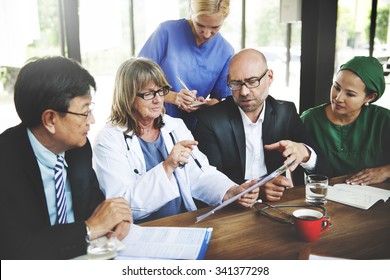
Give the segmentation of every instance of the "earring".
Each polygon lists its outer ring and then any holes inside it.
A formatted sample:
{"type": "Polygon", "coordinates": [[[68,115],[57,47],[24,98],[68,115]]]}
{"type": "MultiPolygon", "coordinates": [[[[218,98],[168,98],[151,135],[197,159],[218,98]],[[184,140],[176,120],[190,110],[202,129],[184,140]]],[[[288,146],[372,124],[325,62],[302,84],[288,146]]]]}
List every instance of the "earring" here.
{"type": "Polygon", "coordinates": [[[367,102],[366,101],[365,106],[369,106],[369,104],[371,103],[367,102]]]}

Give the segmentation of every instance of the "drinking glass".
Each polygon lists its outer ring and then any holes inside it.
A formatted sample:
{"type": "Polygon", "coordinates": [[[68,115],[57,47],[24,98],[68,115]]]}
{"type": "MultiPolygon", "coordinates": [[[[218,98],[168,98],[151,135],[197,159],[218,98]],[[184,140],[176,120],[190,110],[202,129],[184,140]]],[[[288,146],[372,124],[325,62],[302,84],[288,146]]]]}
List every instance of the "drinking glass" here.
{"type": "Polygon", "coordinates": [[[327,203],[327,197],[326,199],[328,188],[328,177],[324,175],[316,174],[311,174],[304,177],[306,178],[305,187],[306,198],[306,202],[310,204],[314,204],[323,205],[327,203]]]}
{"type": "Polygon", "coordinates": [[[117,245],[119,241],[116,237],[112,236],[110,237],[106,236],[102,236],[93,240],[89,240],[89,238],[87,238],[88,245],[87,250],[87,258],[90,259],[100,260],[109,259],[114,259],[117,255],[117,245]]]}

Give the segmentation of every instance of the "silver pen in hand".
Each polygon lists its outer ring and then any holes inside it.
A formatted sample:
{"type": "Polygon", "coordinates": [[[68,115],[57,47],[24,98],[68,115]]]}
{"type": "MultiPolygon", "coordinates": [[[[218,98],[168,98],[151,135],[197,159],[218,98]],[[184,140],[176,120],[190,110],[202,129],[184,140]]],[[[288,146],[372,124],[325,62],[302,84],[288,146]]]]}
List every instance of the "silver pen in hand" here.
{"type": "Polygon", "coordinates": [[[180,77],[176,76],[181,85],[187,90],[189,90],[189,89],[186,85],[181,79],[180,77]]]}
{"type": "MultiPolygon", "coordinates": [[[[199,101],[195,99],[191,104],[190,107],[195,107],[203,105],[204,103],[199,101]]],[[[184,82],[180,77],[176,76],[181,85],[185,88],[185,89],[190,91],[190,90],[184,82]]]]}

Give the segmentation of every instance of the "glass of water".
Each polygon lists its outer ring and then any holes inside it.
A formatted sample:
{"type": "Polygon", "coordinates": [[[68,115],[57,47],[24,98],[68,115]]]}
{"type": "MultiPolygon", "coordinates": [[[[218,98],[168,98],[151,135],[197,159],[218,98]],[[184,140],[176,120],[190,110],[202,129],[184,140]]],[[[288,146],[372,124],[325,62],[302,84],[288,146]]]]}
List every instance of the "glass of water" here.
{"type": "Polygon", "coordinates": [[[310,174],[305,177],[305,186],[306,202],[310,204],[314,204],[323,205],[327,203],[328,180],[328,177],[324,175],[316,174],[310,174]]]}
{"type": "Polygon", "coordinates": [[[109,259],[114,259],[117,255],[117,243],[119,242],[116,237],[112,236],[111,237],[112,233],[107,236],[102,236],[93,240],[89,240],[89,238],[86,238],[88,244],[87,251],[87,258],[90,259],[100,260],[109,259]]]}

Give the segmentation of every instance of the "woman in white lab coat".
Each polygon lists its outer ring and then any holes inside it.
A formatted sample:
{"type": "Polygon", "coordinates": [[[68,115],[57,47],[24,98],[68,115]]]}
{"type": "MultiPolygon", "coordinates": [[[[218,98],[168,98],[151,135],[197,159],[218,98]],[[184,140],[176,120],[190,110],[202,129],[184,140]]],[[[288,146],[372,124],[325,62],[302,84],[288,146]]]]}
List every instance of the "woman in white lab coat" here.
{"type": "MultiPolygon", "coordinates": [[[[142,222],[197,209],[193,198],[210,205],[216,205],[252,186],[255,182],[249,182],[238,186],[226,176],[209,165],[207,158],[197,147],[197,143],[181,119],[173,118],[164,114],[164,97],[169,91],[169,85],[162,70],[157,64],[146,58],[131,58],[123,63],[117,72],[111,113],[108,124],[100,131],[95,140],[94,149],[94,164],[100,185],[107,198],[118,197],[123,197],[129,201],[132,208],[135,222],[142,222]]],[[[243,207],[250,207],[258,197],[258,188],[237,200],[243,207]]]]}

